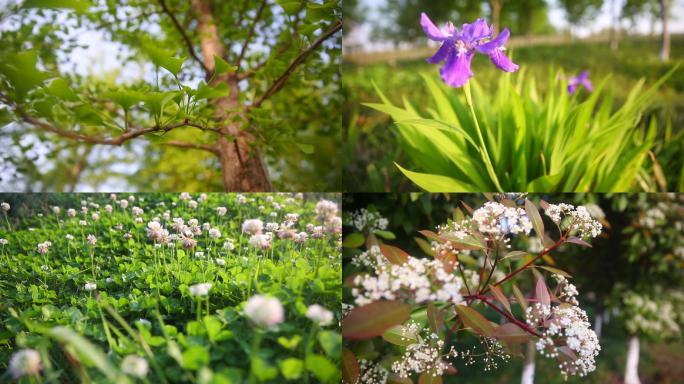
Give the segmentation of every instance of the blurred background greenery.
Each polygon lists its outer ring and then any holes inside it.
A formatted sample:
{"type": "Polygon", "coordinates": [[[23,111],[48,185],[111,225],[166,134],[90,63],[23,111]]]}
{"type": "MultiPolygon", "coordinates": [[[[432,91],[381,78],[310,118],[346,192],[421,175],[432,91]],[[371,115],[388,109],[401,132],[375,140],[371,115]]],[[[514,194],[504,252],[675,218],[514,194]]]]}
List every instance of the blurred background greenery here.
{"type": "MultiPolygon", "coordinates": [[[[595,84],[608,75],[612,75],[611,84],[615,91],[615,108],[620,106],[631,88],[642,78],[651,83],[684,61],[684,24],[681,17],[684,7],[681,1],[666,1],[670,43],[667,59],[663,57],[662,30],[663,18],[658,1],[645,0],[525,1],[488,1],[468,0],[444,2],[431,2],[415,0],[361,0],[344,2],[346,28],[343,42],[344,58],[342,67],[344,102],[343,106],[344,164],[344,188],[348,191],[410,191],[418,189],[392,163],[406,164],[407,158],[396,143],[398,133],[393,128],[390,116],[363,106],[364,102],[379,102],[380,98],[374,88],[373,83],[395,104],[402,105],[402,99],[407,98],[420,108],[420,100],[430,100],[420,72],[438,79],[438,66],[424,62],[437,48],[428,47],[419,23],[420,12],[427,12],[438,26],[451,19],[458,26],[479,17],[486,17],[492,22],[494,9],[500,5],[498,26],[511,29],[508,54],[537,81],[538,87],[543,90],[550,85],[545,80],[561,68],[566,74],[576,74],[587,69],[595,84]]],[[[644,121],[655,115],[660,123],[659,137],[665,137],[669,120],[673,136],[684,127],[684,68],[679,68],[659,91],[656,104],[643,117],[644,121]]],[[[655,156],[665,175],[681,175],[684,168],[684,142],[678,140],[653,147],[655,156]]],[[[487,90],[491,90],[500,76],[517,76],[504,74],[488,63],[488,58],[475,56],[472,67],[478,82],[487,90]]],[[[646,166],[653,167],[652,158],[646,166]]]]}
{"type": "MultiPolygon", "coordinates": [[[[591,241],[592,249],[565,245],[552,254],[553,265],[569,273],[580,294],[578,298],[582,309],[586,311],[594,328],[601,322],[600,340],[602,350],[597,360],[597,370],[585,378],[571,378],[566,382],[599,383],[623,383],[629,338],[635,333],[628,331],[625,305],[621,300],[625,291],[659,296],[668,291],[682,293],[681,288],[684,281],[684,254],[680,248],[684,242],[684,194],[531,194],[526,198],[538,203],[541,199],[553,204],[563,202],[575,205],[585,205],[604,225],[603,234],[591,241]],[[651,223],[646,218],[656,216],[660,217],[651,223]]],[[[462,208],[464,203],[476,209],[489,199],[482,194],[435,194],[417,192],[400,194],[362,193],[344,194],[344,236],[357,231],[350,222],[352,213],[363,207],[388,219],[387,230],[395,235],[396,239],[383,241],[405,250],[414,257],[424,257],[425,253],[415,239],[422,238],[418,230],[434,230],[436,226],[447,222],[456,208],[462,208]]],[[[638,370],[642,383],[684,383],[684,368],[680,363],[684,358],[684,345],[682,341],[684,326],[684,313],[679,301],[679,335],[670,338],[660,333],[636,333],[642,342],[638,370]]],[[[504,383],[520,381],[523,359],[513,358],[507,363],[500,364],[497,370],[484,372],[482,363],[467,367],[459,360],[455,365],[459,371],[458,375],[445,379],[446,383],[504,383]]],[[[564,383],[556,363],[537,354],[535,380],[540,383],[564,383]]],[[[356,271],[349,261],[360,250],[345,248],[343,253],[344,277],[356,271]]],[[[457,350],[476,345],[476,338],[462,338],[457,341],[457,350]]],[[[527,239],[518,237],[512,241],[514,249],[525,249],[527,239]]],[[[491,319],[497,319],[498,315],[492,311],[486,315],[491,319]]],[[[347,303],[350,297],[347,289],[344,296],[347,303]]],[[[531,279],[522,287],[532,286],[531,279]]]]}

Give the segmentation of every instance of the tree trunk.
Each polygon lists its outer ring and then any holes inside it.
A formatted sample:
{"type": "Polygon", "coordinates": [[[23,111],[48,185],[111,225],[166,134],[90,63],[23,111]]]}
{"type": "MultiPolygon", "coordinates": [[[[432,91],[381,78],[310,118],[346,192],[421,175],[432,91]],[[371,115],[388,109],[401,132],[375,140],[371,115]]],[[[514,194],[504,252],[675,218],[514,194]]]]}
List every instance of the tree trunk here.
{"type": "Polygon", "coordinates": [[[534,384],[535,364],[535,346],[534,342],[530,341],[527,344],[527,352],[525,362],[523,368],[521,380],[521,384],[534,384]]]}
{"type": "Polygon", "coordinates": [[[660,16],[662,25],[661,44],[660,56],[660,60],[664,62],[669,60],[670,50],[670,40],[668,24],[668,0],[659,0],[660,10],[660,16]]]}
{"type": "MultiPolygon", "coordinates": [[[[215,118],[222,123],[221,130],[223,136],[218,139],[217,144],[218,155],[222,171],[222,175],[225,191],[268,191],[272,189],[267,169],[257,148],[253,146],[254,138],[250,132],[241,129],[245,117],[240,110],[238,78],[233,74],[224,74],[212,80],[213,85],[224,81],[229,85],[230,95],[213,100],[215,107],[215,118]]],[[[198,19],[198,30],[204,63],[210,72],[214,70],[214,56],[225,57],[225,48],[220,39],[209,0],[192,0],[192,7],[198,19]]]]}
{"type": "Polygon", "coordinates": [[[629,340],[629,344],[626,364],[625,373],[625,384],[641,384],[640,380],[638,376],[638,369],[639,351],[640,347],[639,344],[639,340],[637,336],[631,336],[629,340]]]}
{"type": "Polygon", "coordinates": [[[601,313],[597,313],[596,316],[594,326],[594,330],[596,334],[597,338],[599,338],[600,340],[602,329],[603,317],[601,313]]]}
{"type": "Polygon", "coordinates": [[[492,21],[495,35],[500,29],[500,17],[502,5],[502,0],[490,0],[491,11],[492,15],[492,21]]]}

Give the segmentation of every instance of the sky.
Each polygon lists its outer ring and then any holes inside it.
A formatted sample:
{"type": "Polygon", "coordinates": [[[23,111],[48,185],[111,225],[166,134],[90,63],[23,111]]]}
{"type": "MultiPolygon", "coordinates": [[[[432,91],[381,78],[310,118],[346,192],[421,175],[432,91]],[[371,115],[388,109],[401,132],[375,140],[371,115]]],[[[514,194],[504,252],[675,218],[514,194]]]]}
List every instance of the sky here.
{"type": "MultiPolygon", "coordinates": [[[[393,47],[391,43],[373,40],[371,33],[372,25],[376,23],[385,23],[378,9],[386,4],[386,0],[359,0],[360,5],[367,8],[366,16],[367,21],[364,25],[344,36],[352,42],[363,42],[362,48],[367,51],[378,51],[389,50],[393,47]]],[[[610,8],[610,1],[604,1],[603,7],[598,17],[586,26],[573,28],[572,32],[582,38],[611,26],[612,18],[610,8]]],[[[684,33],[684,0],[672,0],[671,10],[670,29],[671,33],[684,33]]],[[[550,23],[558,29],[566,29],[569,25],[565,17],[564,12],[558,5],[557,0],[546,0],[550,7],[549,12],[550,23]]],[[[650,33],[651,25],[649,20],[641,17],[634,29],[629,29],[630,33],[638,33],[645,34],[650,33]]],[[[626,0],[615,0],[618,10],[626,0]]],[[[660,32],[660,22],[656,29],[660,32]]],[[[624,27],[628,29],[626,21],[624,27]]]]}

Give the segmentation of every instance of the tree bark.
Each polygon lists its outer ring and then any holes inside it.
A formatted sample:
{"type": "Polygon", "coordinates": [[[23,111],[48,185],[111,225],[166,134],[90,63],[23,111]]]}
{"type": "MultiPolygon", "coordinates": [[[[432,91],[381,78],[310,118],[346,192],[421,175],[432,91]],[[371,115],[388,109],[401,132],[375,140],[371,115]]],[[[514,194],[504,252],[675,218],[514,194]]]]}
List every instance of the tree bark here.
{"type": "Polygon", "coordinates": [[[639,340],[637,336],[631,336],[628,343],[628,351],[626,363],[625,374],[625,384],[641,384],[640,380],[638,376],[638,370],[639,352],[640,348],[639,344],[639,340]]]}
{"type": "Polygon", "coordinates": [[[670,50],[670,41],[668,21],[668,0],[659,0],[660,10],[660,16],[662,25],[661,44],[660,56],[660,60],[664,62],[669,60],[670,50]]]}
{"type": "MultiPolygon", "coordinates": [[[[255,140],[251,133],[241,129],[245,118],[239,102],[239,89],[237,75],[230,73],[216,77],[212,80],[212,84],[223,82],[228,84],[230,91],[228,96],[214,99],[216,121],[222,122],[220,130],[223,136],[218,139],[217,144],[218,155],[222,171],[223,184],[226,191],[243,191],[247,192],[268,191],[272,190],[267,168],[257,148],[253,145],[255,140]]],[[[215,66],[214,57],[225,57],[225,48],[220,39],[218,29],[215,23],[212,10],[208,0],[192,0],[192,8],[198,18],[198,30],[203,59],[205,66],[209,71],[213,71],[215,66]]]]}
{"type": "Polygon", "coordinates": [[[535,366],[535,346],[534,342],[530,341],[527,344],[527,352],[525,362],[523,368],[521,379],[521,384],[534,384],[535,366]]]}
{"type": "Polygon", "coordinates": [[[594,330],[598,339],[599,338],[601,337],[603,318],[602,313],[597,313],[596,316],[594,324],[594,330]]]}

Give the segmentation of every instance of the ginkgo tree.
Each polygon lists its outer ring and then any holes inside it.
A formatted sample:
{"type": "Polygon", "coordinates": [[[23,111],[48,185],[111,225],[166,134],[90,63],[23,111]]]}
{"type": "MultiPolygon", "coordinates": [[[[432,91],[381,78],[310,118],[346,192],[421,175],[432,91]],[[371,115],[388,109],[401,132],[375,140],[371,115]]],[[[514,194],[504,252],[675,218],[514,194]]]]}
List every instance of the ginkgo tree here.
{"type": "Polygon", "coordinates": [[[268,164],[284,164],[292,168],[287,159],[294,151],[310,154],[316,149],[316,132],[303,142],[297,135],[311,124],[320,125],[321,110],[328,115],[329,131],[338,125],[334,113],[339,72],[341,15],[338,0],[244,0],[228,1],[194,0],[117,1],[105,0],[26,0],[9,2],[0,13],[0,124],[32,132],[56,142],[78,143],[84,146],[117,146],[131,150],[133,142],[151,143],[150,148],[169,147],[201,151],[214,161],[210,163],[221,170],[223,189],[234,191],[264,191],[273,189],[268,164]],[[139,63],[145,74],[137,78],[105,82],[70,71],[67,64],[80,59],[72,54],[83,45],[78,37],[84,31],[98,31],[118,47],[116,60],[139,63]]]}

